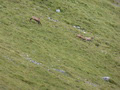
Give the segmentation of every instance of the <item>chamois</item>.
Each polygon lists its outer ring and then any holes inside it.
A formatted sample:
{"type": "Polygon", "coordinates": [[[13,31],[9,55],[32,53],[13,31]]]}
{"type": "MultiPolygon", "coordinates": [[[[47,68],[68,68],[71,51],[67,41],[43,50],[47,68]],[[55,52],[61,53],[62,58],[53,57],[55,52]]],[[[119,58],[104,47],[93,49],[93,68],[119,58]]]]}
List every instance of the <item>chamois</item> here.
{"type": "Polygon", "coordinates": [[[41,19],[34,16],[33,15],[31,19],[30,17],[30,22],[32,19],[35,20],[37,22],[39,23],[37,24],[41,24],[40,20],[41,19]]]}
{"type": "Polygon", "coordinates": [[[92,37],[85,37],[79,34],[76,36],[82,39],[83,40],[90,41],[94,38],[92,37]]]}

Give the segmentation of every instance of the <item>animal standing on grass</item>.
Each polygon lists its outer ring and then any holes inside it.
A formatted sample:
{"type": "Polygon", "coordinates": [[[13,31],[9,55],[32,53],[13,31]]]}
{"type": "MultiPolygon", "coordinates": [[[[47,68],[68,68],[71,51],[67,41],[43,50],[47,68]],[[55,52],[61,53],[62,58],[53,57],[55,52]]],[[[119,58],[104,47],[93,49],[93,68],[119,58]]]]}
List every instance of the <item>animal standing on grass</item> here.
{"type": "Polygon", "coordinates": [[[77,37],[82,39],[83,40],[90,41],[94,38],[92,37],[85,37],[79,34],[78,33],[77,37]]]}
{"type": "Polygon", "coordinates": [[[31,19],[30,17],[30,22],[32,19],[35,20],[37,22],[39,22],[37,23],[42,25],[40,21],[40,18],[38,18],[34,16],[33,15],[31,19]]]}

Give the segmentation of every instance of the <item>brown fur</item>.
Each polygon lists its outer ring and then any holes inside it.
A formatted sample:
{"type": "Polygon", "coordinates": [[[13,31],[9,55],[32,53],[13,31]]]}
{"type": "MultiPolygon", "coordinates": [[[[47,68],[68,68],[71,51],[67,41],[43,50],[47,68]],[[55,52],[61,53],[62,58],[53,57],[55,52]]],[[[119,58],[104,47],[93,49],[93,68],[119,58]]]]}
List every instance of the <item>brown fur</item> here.
{"type": "Polygon", "coordinates": [[[40,20],[41,19],[34,16],[33,15],[31,19],[30,17],[30,22],[32,19],[35,20],[37,22],[39,23],[37,24],[41,24],[40,20]]]}
{"type": "Polygon", "coordinates": [[[78,33],[77,37],[82,39],[83,40],[90,41],[94,38],[92,37],[85,37],[79,34],[78,33]]]}

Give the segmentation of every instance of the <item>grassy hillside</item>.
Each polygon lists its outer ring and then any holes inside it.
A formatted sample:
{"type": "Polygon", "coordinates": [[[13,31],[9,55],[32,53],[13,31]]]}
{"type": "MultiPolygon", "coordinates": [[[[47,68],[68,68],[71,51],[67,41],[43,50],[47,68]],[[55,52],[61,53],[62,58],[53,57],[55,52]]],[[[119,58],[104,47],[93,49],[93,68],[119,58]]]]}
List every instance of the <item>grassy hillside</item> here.
{"type": "Polygon", "coordinates": [[[120,88],[120,5],[119,0],[0,0],[0,62],[0,90],[119,90],[120,88]],[[94,37],[93,41],[85,41],[80,39],[76,37],[77,33],[87,37],[94,37]],[[29,19],[33,16],[40,17],[42,25],[37,24],[33,19],[30,23],[29,19]],[[105,76],[110,77],[110,81],[105,81],[101,78],[105,76]],[[56,13],[56,9],[60,9],[61,11],[60,13],[56,13]],[[80,29],[75,28],[78,25],[80,29]]]}

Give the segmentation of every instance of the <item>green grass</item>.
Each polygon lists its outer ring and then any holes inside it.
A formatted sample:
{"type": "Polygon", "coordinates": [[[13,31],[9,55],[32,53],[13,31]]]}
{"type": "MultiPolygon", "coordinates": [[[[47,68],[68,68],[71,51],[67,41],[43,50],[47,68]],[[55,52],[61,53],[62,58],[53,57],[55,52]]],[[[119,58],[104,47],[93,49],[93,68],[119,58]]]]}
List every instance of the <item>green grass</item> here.
{"type": "Polygon", "coordinates": [[[1,17],[0,24],[0,90],[61,90],[120,90],[120,29],[120,9],[119,5],[113,4],[113,0],[0,0],[0,19],[1,17]],[[91,42],[84,41],[76,37],[77,34],[79,34],[90,37],[95,37],[91,42]],[[38,25],[35,21],[28,21],[32,16],[36,16],[41,18],[42,25],[38,25]],[[105,81],[101,79],[105,76],[110,76],[110,81],[105,81]],[[48,19],[48,16],[55,20],[58,20],[58,23],[48,19]],[[81,31],[75,28],[72,26],[81,26],[81,31]],[[62,11],[58,13],[54,10],[59,9],[62,11]],[[82,31],[83,30],[87,33],[83,33],[82,31]],[[35,64],[39,62],[39,65],[35,64]]]}

